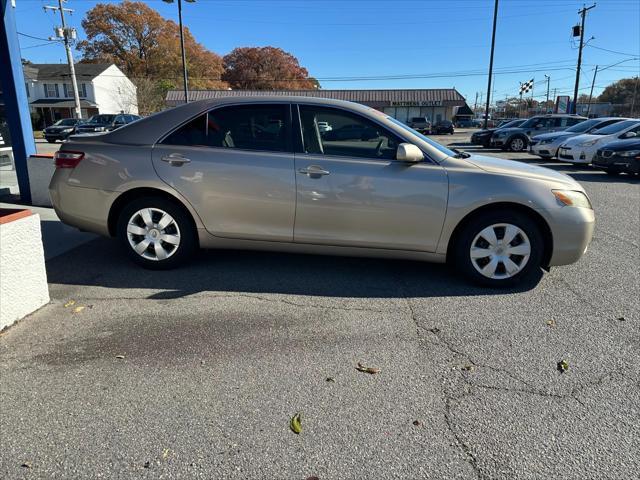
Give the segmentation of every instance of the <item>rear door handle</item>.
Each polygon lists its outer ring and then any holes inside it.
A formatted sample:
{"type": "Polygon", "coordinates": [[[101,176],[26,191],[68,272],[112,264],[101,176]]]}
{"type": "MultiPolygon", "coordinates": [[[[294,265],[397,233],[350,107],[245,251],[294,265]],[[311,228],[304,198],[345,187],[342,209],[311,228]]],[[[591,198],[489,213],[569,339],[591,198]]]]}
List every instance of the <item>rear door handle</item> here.
{"type": "Polygon", "coordinates": [[[298,169],[298,173],[307,175],[312,178],[318,178],[325,175],[329,175],[330,172],[317,165],[310,165],[309,167],[298,169]]]}
{"type": "Polygon", "coordinates": [[[166,156],[162,157],[161,160],[168,163],[172,166],[181,166],[184,164],[189,163],[192,161],[190,159],[185,157],[180,154],[174,154],[176,153],[166,156]]]}

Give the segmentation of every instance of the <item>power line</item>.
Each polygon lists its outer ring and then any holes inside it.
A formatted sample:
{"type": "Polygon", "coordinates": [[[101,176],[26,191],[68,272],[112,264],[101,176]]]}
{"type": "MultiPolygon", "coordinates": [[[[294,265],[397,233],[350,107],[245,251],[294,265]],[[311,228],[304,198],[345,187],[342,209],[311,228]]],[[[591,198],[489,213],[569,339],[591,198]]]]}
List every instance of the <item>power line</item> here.
{"type": "Polygon", "coordinates": [[[636,57],[640,54],[640,52],[634,54],[623,52],[612,50],[601,47],[596,46],[594,45],[588,44],[584,46],[586,46],[600,50],[606,51],[612,53],[629,56],[636,57]]]}

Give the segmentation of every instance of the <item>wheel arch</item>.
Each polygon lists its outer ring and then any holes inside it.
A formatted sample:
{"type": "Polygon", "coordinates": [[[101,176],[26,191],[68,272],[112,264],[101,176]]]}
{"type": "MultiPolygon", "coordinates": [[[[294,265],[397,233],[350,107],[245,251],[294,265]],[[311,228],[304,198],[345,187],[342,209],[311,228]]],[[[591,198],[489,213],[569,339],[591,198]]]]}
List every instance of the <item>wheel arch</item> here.
{"type": "Polygon", "coordinates": [[[173,203],[180,208],[184,210],[190,220],[195,232],[197,232],[198,226],[195,215],[190,208],[186,206],[184,202],[176,196],[164,190],[151,187],[137,187],[124,192],[116,198],[109,209],[108,220],[108,230],[111,237],[116,236],[116,229],[119,216],[126,205],[135,199],[146,197],[160,197],[173,203]]]}
{"type": "Polygon", "coordinates": [[[447,263],[451,260],[450,255],[455,251],[455,243],[458,239],[463,228],[474,218],[484,213],[495,211],[508,210],[517,212],[525,215],[536,223],[540,230],[544,244],[544,250],[542,260],[542,264],[543,268],[548,268],[553,252],[553,236],[550,228],[543,216],[534,209],[521,204],[510,202],[498,202],[484,205],[473,210],[463,217],[461,221],[457,224],[449,238],[447,249],[447,263]]]}

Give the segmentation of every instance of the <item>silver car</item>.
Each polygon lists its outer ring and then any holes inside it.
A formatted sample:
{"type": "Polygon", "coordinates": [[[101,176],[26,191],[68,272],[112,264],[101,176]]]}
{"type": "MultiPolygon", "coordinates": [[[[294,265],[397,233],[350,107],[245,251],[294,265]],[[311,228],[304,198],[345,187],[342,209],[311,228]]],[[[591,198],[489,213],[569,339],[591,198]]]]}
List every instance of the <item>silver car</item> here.
{"type": "Polygon", "coordinates": [[[56,170],[49,189],[56,212],[65,224],[119,239],[128,256],[147,268],[169,268],[184,263],[198,247],[247,249],[411,259],[451,263],[472,280],[490,286],[509,285],[524,279],[539,279],[540,268],[573,263],[588,249],[594,226],[594,213],[583,187],[568,176],[544,168],[495,158],[474,156],[445,148],[383,113],[358,104],[325,99],[266,96],[201,101],[164,111],[112,132],[89,136],[71,137],[55,155],[56,170]],[[336,131],[350,131],[335,138],[320,134],[319,123],[326,122],[336,131]]]}
{"type": "Polygon", "coordinates": [[[560,145],[570,138],[583,134],[587,134],[604,127],[613,123],[619,122],[624,119],[617,117],[607,117],[603,118],[597,118],[586,120],[566,129],[562,131],[542,134],[534,136],[531,140],[529,152],[542,158],[549,159],[557,156],[560,145]]]}

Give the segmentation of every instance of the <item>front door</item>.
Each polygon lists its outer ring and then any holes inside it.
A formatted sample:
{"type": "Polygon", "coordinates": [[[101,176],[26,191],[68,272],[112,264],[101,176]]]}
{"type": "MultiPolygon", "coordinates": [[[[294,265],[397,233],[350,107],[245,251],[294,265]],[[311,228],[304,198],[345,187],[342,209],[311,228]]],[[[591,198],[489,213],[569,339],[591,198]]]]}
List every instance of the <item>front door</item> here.
{"type": "Polygon", "coordinates": [[[221,107],[199,116],[171,133],[153,148],[153,164],[161,179],[182,194],[193,206],[209,232],[216,236],[245,239],[279,241],[292,241],[295,210],[295,189],[294,160],[290,138],[290,104],[253,104],[221,107]]]}
{"type": "Polygon", "coordinates": [[[304,153],[296,153],[297,202],[294,241],[301,243],[430,251],[435,251],[446,213],[448,184],[446,172],[440,165],[427,161],[416,164],[395,161],[397,146],[402,140],[379,124],[366,118],[341,109],[300,104],[300,118],[304,153]],[[328,122],[329,130],[320,133],[317,122],[328,122]]]}

